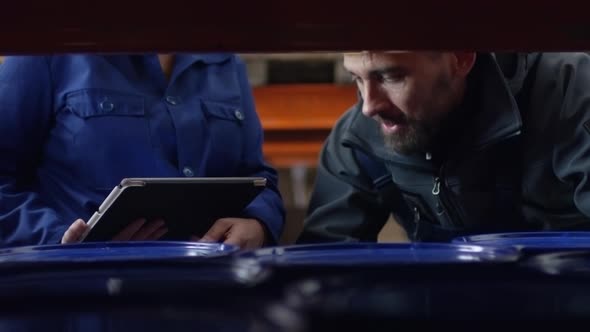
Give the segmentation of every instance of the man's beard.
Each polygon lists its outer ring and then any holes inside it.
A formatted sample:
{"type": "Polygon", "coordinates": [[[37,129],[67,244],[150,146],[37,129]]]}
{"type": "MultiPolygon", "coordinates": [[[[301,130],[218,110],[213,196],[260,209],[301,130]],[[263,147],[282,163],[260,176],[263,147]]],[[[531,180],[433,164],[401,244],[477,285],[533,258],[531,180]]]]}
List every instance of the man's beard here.
{"type": "Polygon", "coordinates": [[[390,134],[382,133],[386,145],[399,153],[406,155],[419,152],[426,152],[431,149],[442,126],[445,117],[450,109],[451,81],[449,77],[441,74],[434,85],[431,95],[433,97],[427,102],[422,104],[422,109],[419,113],[423,119],[410,118],[404,114],[395,120],[404,126],[400,131],[390,134]],[[443,108],[449,108],[447,111],[441,112],[443,108]]]}
{"type": "Polygon", "coordinates": [[[427,123],[424,121],[415,120],[406,118],[404,122],[405,127],[399,132],[391,134],[385,134],[382,130],[382,134],[386,145],[401,154],[409,154],[428,151],[432,143],[434,137],[438,132],[438,126],[435,124],[427,123]]]}

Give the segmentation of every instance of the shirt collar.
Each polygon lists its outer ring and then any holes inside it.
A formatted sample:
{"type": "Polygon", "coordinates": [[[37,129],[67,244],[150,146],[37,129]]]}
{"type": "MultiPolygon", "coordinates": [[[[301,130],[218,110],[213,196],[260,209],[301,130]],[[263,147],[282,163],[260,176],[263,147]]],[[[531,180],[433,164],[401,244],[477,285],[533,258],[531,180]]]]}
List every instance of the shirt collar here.
{"type": "Polygon", "coordinates": [[[210,53],[188,54],[180,53],[176,55],[174,68],[174,73],[180,73],[185,70],[189,67],[196,63],[200,62],[208,65],[213,64],[218,64],[226,61],[230,59],[232,55],[228,53],[210,53]]]}

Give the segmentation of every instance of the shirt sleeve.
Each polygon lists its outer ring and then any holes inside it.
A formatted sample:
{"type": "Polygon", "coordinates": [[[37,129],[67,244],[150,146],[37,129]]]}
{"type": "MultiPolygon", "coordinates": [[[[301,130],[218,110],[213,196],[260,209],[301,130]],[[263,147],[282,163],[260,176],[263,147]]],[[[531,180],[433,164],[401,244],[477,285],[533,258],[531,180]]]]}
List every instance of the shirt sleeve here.
{"type": "Polygon", "coordinates": [[[52,121],[52,86],[49,68],[49,60],[44,57],[30,56],[32,57],[8,57],[0,67],[0,239],[1,246],[13,246],[49,243],[58,243],[67,226],[60,222],[56,213],[44,203],[34,189],[36,173],[44,142],[48,134],[52,121]]]}
{"type": "Polygon", "coordinates": [[[264,161],[262,146],[264,138],[263,131],[260,121],[255,108],[252,92],[247,78],[245,66],[240,60],[236,58],[237,64],[239,82],[241,91],[242,109],[244,113],[244,135],[245,147],[243,152],[241,169],[244,173],[243,176],[248,176],[263,177],[267,179],[266,187],[249,206],[245,209],[244,214],[247,217],[256,219],[264,224],[269,236],[270,244],[274,244],[278,243],[283,230],[285,219],[285,212],[283,202],[278,187],[278,178],[276,170],[264,161]]]}

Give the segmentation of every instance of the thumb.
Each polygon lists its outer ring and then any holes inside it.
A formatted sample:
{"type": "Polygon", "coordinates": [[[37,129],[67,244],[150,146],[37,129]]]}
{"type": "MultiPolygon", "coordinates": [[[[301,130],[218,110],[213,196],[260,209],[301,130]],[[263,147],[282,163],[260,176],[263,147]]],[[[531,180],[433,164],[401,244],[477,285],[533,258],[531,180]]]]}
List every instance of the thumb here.
{"type": "Polygon", "coordinates": [[[232,225],[228,220],[224,219],[218,219],[208,231],[199,241],[206,242],[219,242],[225,235],[232,225]]]}
{"type": "Polygon", "coordinates": [[[79,242],[80,238],[85,231],[87,230],[88,226],[82,219],[77,219],[66,231],[63,236],[61,241],[63,244],[70,243],[74,243],[79,242]]]}

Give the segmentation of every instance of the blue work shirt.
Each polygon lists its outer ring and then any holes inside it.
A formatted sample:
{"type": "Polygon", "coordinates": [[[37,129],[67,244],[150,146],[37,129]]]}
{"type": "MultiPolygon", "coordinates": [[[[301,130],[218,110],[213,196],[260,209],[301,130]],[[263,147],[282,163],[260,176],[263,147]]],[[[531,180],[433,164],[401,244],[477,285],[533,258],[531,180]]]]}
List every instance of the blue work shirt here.
{"type": "Polygon", "coordinates": [[[234,54],[219,54],[177,55],[170,79],[166,79],[156,54],[146,55],[77,55],[8,57],[0,67],[0,245],[7,246],[58,243],[67,228],[79,217],[87,221],[115,185],[127,177],[193,177],[258,176],[267,178],[267,188],[245,209],[243,217],[259,219],[266,227],[272,240],[278,241],[284,222],[284,208],[277,186],[277,172],[264,162],[262,152],[263,132],[256,112],[244,65],[234,54]]]}

